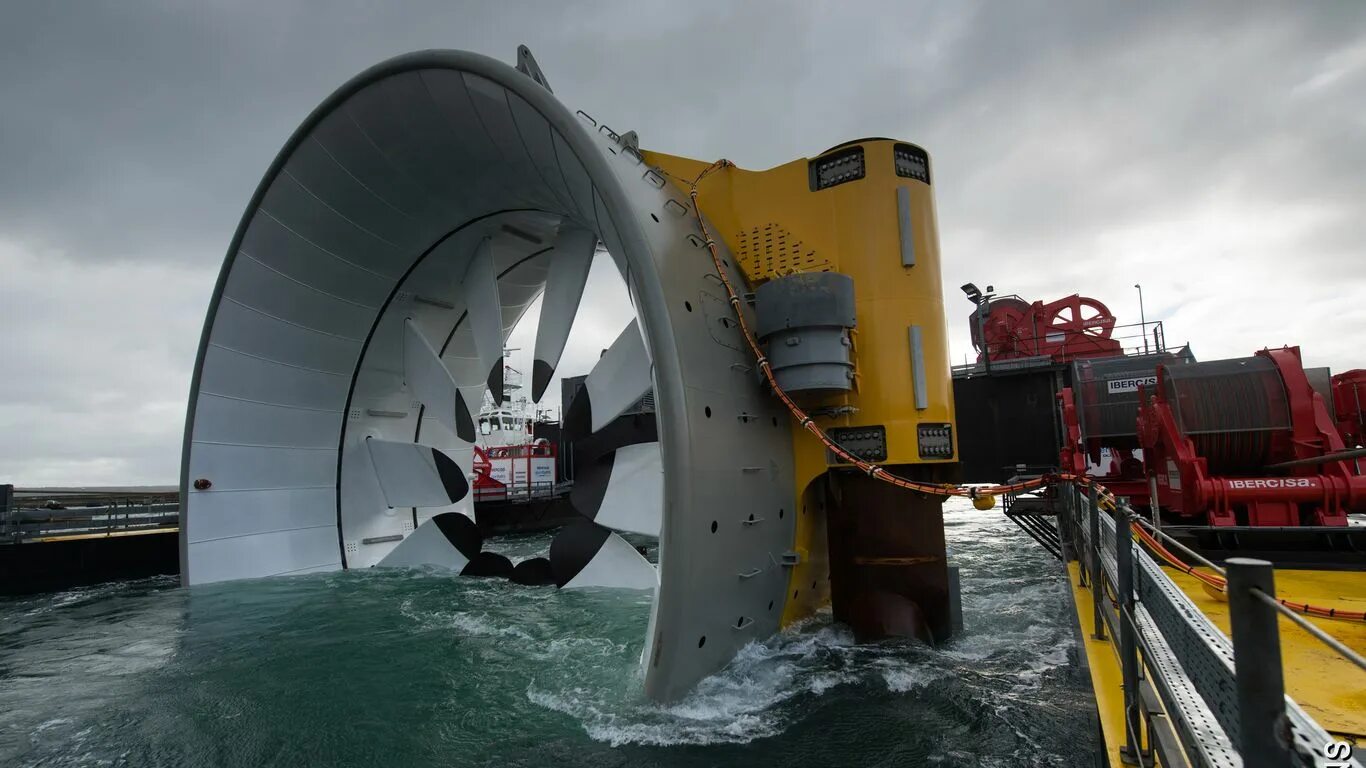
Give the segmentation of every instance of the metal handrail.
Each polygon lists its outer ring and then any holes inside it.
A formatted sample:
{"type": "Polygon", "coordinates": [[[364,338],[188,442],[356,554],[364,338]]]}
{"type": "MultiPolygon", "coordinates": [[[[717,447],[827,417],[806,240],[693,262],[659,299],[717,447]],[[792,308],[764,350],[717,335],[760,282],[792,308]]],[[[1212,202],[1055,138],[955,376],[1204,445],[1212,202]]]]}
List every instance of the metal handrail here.
{"type": "MultiPolygon", "coordinates": [[[[1162,320],[1137,323],[1117,324],[1111,328],[1109,339],[1121,342],[1121,348],[1127,354],[1155,354],[1167,352],[1168,348],[1165,343],[1165,332],[1162,320]],[[1142,342],[1151,341],[1153,346],[1146,351],[1142,342]],[[1126,334],[1117,334],[1120,330],[1134,331],[1126,334]],[[1122,342],[1136,341],[1132,347],[1122,342]]],[[[1020,336],[1015,340],[1027,346],[1031,344],[1038,351],[1040,341],[1046,341],[1057,334],[1047,334],[1041,335],[1020,336]]],[[[965,372],[981,366],[980,354],[979,360],[950,366],[953,372],[965,372]]],[[[1066,336],[1079,336],[1096,337],[1083,331],[1070,330],[1059,332],[1066,336]]],[[[994,366],[999,363],[1006,363],[1023,358],[1013,357],[992,358],[991,362],[994,366]]],[[[1048,356],[1038,352],[1034,357],[1048,356]]]]}
{"type": "Polygon", "coordinates": [[[509,500],[543,498],[550,498],[572,487],[572,481],[560,482],[546,481],[548,482],[524,483],[491,487],[477,487],[473,489],[473,497],[476,501],[481,500],[509,500]]]}
{"type": "Polygon", "coordinates": [[[1205,566],[1222,575],[1226,575],[1226,570],[1194,551],[1166,533],[1146,519],[1141,516],[1135,516],[1135,520],[1145,527],[1150,532],[1167,542],[1173,545],[1205,566]]]}
{"type": "Polygon", "coordinates": [[[1282,604],[1278,600],[1259,589],[1253,588],[1249,591],[1257,599],[1270,606],[1299,626],[1311,635],[1325,644],[1362,670],[1366,672],[1366,659],[1294,611],[1282,604]]]}
{"type": "MultiPolygon", "coordinates": [[[[1366,658],[1357,653],[1275,598],[1254,587],[1251,591],[1256,598],[1269,605],[1362,670],[1366,672],[1366,658]]],[[[1151,532],[1207,567],[1221,575],[1227,575],[1227,570],[1217,565],[1181,543],[1139,516],[1136,520],[1151,532]]]]}
{"type": "Polygon", "coordinates": [[[179,522],[178,494],[169,492],[147,491],[121,492],[117,490],[25,489],[0,483],[0,540],[11,543],[81,536],[149,532],[177,526],[179,522]]]}
{"type": "Polygon", "coordinates": [[[1106,639],[1106,628],[1116,643],[1125,685],[1125,743],[1121,749],[1125,759],[1146,764],[1155,749],[1166,765],[1187,760],[1198,766],[1225,765],[1235,749],[1247,768],[1300,764],[1327,766],[1361,766],[1359,759],[1343,758],[1327,750],[1342,748],[1285,693],[1275,614],[1264,609],[1270,606],[1365,670],[1366,660],[1275,599],[1270,563],[1232,558],[1223,569],[1169,536],[1134,511],[1124,499],[1110,499],[1114,507],[1104,516],[1093,492],[1088,499],[1073,482],[1060,488],[1058,521],[1060,540],[1068,543],[1068,559],[1080,560],[1083,587],[1090,581],[1097,639],[1106,639]],[[1216,641],[1198,654],[1185,645],[1195,638],[1224,637],[1126,532],[1134,521],[1204,565],[1233,579],[1229,587],[1233,637],[1216,641]],[[1160,726],[1174,725],[1181,756],[1169,755],[1172,740],[1154,730],[1154,718],[1161,714],[1146,698],[1154,693],[1169,719],[1160,726]],[[1220,706],[1213,706],[1211,682],[1226,679],[1237,689],[1234,699],[1216,696],[1220,706]],[[1161,601],[1147,604],[1134,585],[1144,583],[1144,595],[1155,600],[1165,592],[1178,601],[1174,610],[1161,601]],[[1190,624],[1190,629],[1170,637],[1172,621],[1190,624]],[[1142,695],[1145,676],[1158,684],[1142,695]],[[1173,685],[1186,690],[1186,696],[1173,695],[1173,685]],[[1207,669],[1197,679],[1194,670],[1207,669]]]}

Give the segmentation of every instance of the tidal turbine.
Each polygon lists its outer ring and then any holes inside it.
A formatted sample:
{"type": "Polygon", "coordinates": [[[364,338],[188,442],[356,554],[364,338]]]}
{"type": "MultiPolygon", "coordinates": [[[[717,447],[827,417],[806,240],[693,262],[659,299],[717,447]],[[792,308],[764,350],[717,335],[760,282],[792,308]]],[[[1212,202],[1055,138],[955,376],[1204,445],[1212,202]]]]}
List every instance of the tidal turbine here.
{"type": "Polygon", "coordinates": [[[529,50],[520,48],[516,67],[467,51],[423,51],[388,60],[360,74],[321,103],[286,142],[246,207],[216,283],[198,351],[187,414],[182,466],[182,575],[187,584],[375,566],[435,565],[470,574],[504,573],[521,582],[653,589],[655,594],[642,661],[645,694],[660,701],[677,698],[745,646],[829,603],[862,633],[948,635],[953,601],[938,498],[926,493],[892,497],[803,433],[814,419],[825,419],[857,453],[927,482],[943,480],[953,465],[952,414],[928,155],[913,145],[866,139],[759,174],[643,151],[634,132],[619,133],[558,101],[529,50]],[[503,345],[534,299],[543,296],[533,360],[533,398],[539,401],[555,373],[598,249],[605,250],[624,280],[636,316],[598,362],[564,416],[564,429],[584,444],[572,499],[586,519],[556,535],[548,560],[518,570],[482,551],[469,492],[474,427],[470,409],[488,393],[501,402],[503,345]],[[781,387],[814,405],[811,418],[797,410],[754,354],[754,327],[782,362],[781,387]],[[659,535],[658,573],[616,531],[659,535]],[[657,404],[653,419],[617,418],[649,391],[657,404]]]}

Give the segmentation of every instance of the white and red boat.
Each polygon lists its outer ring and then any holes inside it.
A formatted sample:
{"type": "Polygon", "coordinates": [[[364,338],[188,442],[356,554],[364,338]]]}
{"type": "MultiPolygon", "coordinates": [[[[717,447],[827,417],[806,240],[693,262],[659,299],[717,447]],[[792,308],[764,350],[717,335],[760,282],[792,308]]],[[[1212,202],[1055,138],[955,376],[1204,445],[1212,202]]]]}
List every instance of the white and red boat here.
{"type": "Polygon", "coordinates": [[[553,496],[556,491],[558,476],[558,458],[556,445],[547,439],[534,437],[534,420],[511,408],[501,407],[479,415],[480,434],[474,449],[474,496],[475,502],[553,496]]]}
{"type": "Polygon", "coordinates": [[[504,393],[511,396],[510,402],[499,404],[487,395],[477,419],[477,434],[474,449],[473,469],[474,473],[473,492],[476,505],[503,502],[525,502],[534,499],[549,499],[561,494],[568,488],[561,481],[557,445],[553,441],[537,436],[536,423],[551,421],[546,413],[537,410],[523,397],[515,395],[521,388],[521,374],[517,369],[504,365],[504,393]]]}

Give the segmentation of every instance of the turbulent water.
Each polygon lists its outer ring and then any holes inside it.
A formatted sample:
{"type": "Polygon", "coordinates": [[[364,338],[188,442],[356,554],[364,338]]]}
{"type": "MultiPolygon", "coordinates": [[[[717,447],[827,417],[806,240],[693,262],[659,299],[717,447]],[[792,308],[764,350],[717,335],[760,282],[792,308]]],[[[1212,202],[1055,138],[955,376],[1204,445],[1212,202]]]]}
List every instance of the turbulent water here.
{"type": "MultiPolygon", "coordinates": [[[[438,573],[373,570],[242,582],[183,590],[171,579],[146,580],[0,602],[0,765],[33,766],[657,766],[1002,766],[1083,764],[1094,740],[1089,687],[1079,667],[1061,568],[1000,514],[952,504],[946,513],[950,545],[963,570],[965,634],[940,649],[902,642],[857,647],[850,633],[824,615],[742,652],[735,662],[676,705],[658,706],[643,701],[636,669],[648,616],[649,596],[630,592],[540,590],[438,573]]],[[[548,535],[495,540],[488,545],[519,559],[547,549],[548,535]]]]}

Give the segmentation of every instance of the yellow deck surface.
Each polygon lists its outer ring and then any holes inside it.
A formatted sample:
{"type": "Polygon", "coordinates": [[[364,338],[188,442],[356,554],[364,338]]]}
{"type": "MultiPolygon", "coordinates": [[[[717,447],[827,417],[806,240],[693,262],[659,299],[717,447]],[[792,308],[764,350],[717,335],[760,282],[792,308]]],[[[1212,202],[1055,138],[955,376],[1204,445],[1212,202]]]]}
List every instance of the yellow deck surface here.
{"type": "MultiPolygon", "coordinates": [[[[1326,730],[1361,741],[1366,740],[1366,672],[1344,660],[1334,651],[1283,616],[1279,622],[1286,693],[1326,730]]],[[[1287,600],[1355,611],[1366,611],[1366,572],[1286,570],[1276,569],[1275,577],[1276,596],[1287,600]]],[[[1228,636],[1230,630],[1227,602],[1211,597],[1196,579],[1170,568],[1164,568],[1165,573],[1179,586],[1199,609],[1228,636]]],[[[1359,653],[1366,654],[1366,622],[1331,620],[1307,617],[1321,629],[1359,653]]]]}
{"type": "Polygon", "coordinates": [[[1106,749],[1111,766],[1121,766],[1119,749],[1124,743],[1124,703],[1122,677],[1118,655],[1108,636],[1106,640],[1095,640],[1091,592],[1089,588],[1079,586],[1080,578],[1079,565],[1076,561],[1067,564],[1068,578],[1080,627],[1106,749]]]}
{"type": "MultiPolygon", "coordinates": [[[[1360,744],[1366,741],[1366,671],[1360,670],[1284,617],[1280,623],[1283,666],[1287,693],[1326,730],[1360,744]]],[[[1122,677],[1117,654],[1110,640],[1094,640],[1090,588],[1080,586],[1079,563],[1073,562],[1066,567],[1107,752],[1112,766],[1121,765],[1118,751],[1124,740],[1122,677]]],[[[1366,572],[1282,570],[1275,571],[1277,595],[1288,600],[1357,611],[1366,610],[1366,572]]],[[[1172,569],[1163,570],[1226,635],[1230,632],[1227,603],[1209,595],[1196,579],[1172,569]]],[[[1366,623],[1312,619],[1316,625],[1356,651],[1366,654],[1366,623]]]]}

